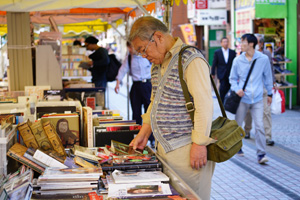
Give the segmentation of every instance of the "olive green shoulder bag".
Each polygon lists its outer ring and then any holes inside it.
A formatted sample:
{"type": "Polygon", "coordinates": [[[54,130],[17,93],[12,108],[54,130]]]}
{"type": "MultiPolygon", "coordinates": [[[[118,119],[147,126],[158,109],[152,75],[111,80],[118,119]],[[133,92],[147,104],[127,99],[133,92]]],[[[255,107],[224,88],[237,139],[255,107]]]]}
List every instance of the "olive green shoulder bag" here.
{"type": "MultiPolygon", "coordinates": [[[[235,120],[228,119],[223,105],[215,84],[211,75],[210,76],[211,82],[218,100],[219,105],[223,116],[220,116],[212,122],[210,137],[218,141],[208,145],[207,148],[207,159],[216,162],[223,162],[229,159],[237,153],[242,147],[242,140],[245,136],[244,130],[239,126],[235,120]]],[[[179,53],[178,68],[180,80],[183,92],[186,102],[186,107],[194,126],[194,110],[195,110],[193,102],[191,100],[186,83],[183,79],[182,59],[182,55],[184,51],[188,48],[194,48],[201,52],[198,48],[191,46],[184,46],[179,53]]]]}

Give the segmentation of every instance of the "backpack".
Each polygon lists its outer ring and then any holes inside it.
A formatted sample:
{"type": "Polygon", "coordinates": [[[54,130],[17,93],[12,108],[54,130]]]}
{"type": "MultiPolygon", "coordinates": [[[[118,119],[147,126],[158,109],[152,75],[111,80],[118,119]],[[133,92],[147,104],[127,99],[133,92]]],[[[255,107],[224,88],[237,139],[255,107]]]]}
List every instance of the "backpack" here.
{"type": "Polygon", "coordinates": [[[106,73],[106,77],[108,82],[111,82],[116,80],[116,75],[117,77],[119,69],[121,66],[121,62],[117,60],[116,56],[114,55],[116,54],[109,54],[110,62],[107,69],[106,73]]]}

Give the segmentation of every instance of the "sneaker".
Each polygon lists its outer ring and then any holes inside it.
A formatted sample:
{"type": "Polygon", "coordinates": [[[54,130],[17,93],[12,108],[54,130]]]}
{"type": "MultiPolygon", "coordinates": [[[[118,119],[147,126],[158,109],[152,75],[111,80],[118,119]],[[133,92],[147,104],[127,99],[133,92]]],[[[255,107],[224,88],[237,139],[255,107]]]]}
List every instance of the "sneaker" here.
{"type": "Polygon", "coordinates": [[[243,157],[244,156],[244,152],[242,150],[241,148],[237,154],[238,156],[243,157]]]}
{"type": "Polygon", "coordinates": [[[269,161],[267,157],[264,155],[259,155],[258,158],[258,163],[260,164],[264,164],[269,161]]]}
{"type": "Polygon", "coordinates": [[[250,139],[250,132],[245,132],[245,137],[243,138],[247,139],[250,139]]]}
{"type": "Polygon", "coordinates": [[[266,142],[267,145],[272,146],[276,143],[272,140],[267,139],[266,142]]]}

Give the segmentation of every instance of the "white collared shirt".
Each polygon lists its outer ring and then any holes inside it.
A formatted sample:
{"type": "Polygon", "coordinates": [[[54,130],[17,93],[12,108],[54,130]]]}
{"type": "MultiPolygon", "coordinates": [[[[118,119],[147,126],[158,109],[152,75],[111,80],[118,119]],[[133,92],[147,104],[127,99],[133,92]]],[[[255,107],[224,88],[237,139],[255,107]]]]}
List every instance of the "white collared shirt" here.
{"type": "Polygon", "coordinates": [[[222,50],[224,58],[226,63],[228,62],[229,52],[229,48],[228,48],[225,50],[222,46],[222,50]]]}

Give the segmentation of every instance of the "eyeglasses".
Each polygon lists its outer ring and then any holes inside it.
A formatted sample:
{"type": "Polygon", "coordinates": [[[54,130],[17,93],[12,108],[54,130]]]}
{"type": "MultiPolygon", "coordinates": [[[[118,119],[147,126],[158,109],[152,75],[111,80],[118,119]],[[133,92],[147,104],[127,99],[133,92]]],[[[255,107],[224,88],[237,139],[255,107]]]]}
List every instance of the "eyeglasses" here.
{"type": "Polygon", "coordinates": [[[146,52],[148,47],[151,41],[152,42],[155,40],[152,40],[152,38],[156,31],[154,31],[152,35],[150,37],[149,41],[144,50],[143,49],[141,53],[140,51],[137,55],[142,57],[146,56],[146,52]]]}

